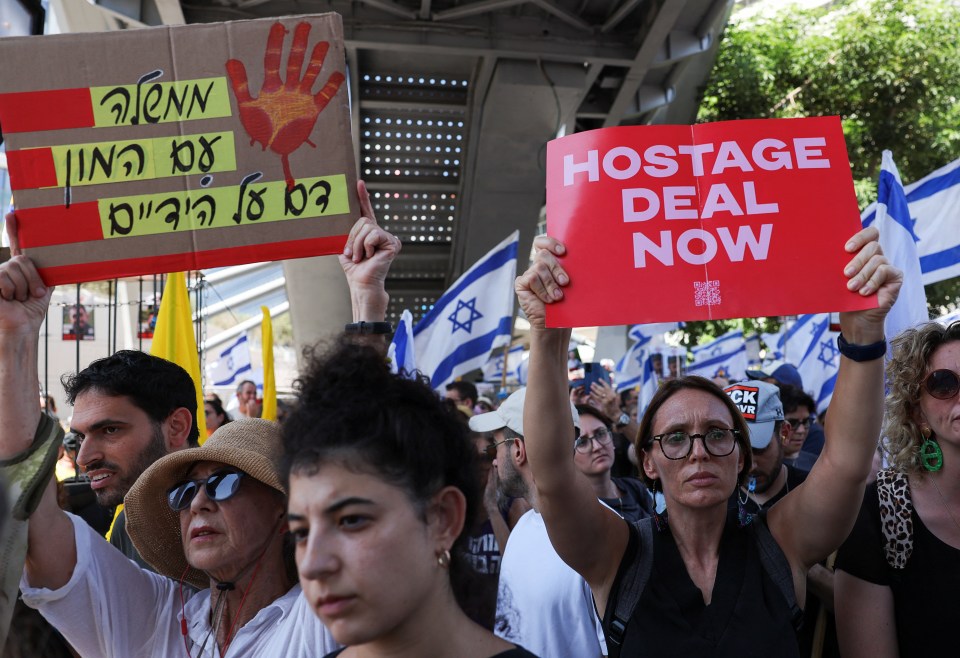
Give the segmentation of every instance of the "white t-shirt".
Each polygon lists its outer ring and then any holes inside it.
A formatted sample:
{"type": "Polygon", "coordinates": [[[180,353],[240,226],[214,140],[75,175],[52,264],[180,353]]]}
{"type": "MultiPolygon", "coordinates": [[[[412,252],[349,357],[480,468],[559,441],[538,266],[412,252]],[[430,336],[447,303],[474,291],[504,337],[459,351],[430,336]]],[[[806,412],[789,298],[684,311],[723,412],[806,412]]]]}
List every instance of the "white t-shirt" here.
{"type": "MultiPolygon", "coordinates": [[[[77,551],[77,564],[68,583],[57,590],[30,587],[25,574],[21,581],[22,601],[40,612],[71,644],[83,657],[121,658],[183,656],[187,653],[180,620],[185,615],[188,628],[187,644],[193,657],[219,658],[220,654],[209,623],[210,589],[196,594],[188,587],[184,588],[185,604],[182,615],[179,582],[140,568],[96,533],[79,517],[68,515],[73,520],[77,551]],[[206,648],[198,652],[206,638],[206,648]]],[[[278,656],[312,658],[336,650],[339,646],[308,605],[299,584],[258,612],[256,616],[237,631],[228,648],[227,656],[274,658],[278,656]]]]}
{"type": "Polygon", "coordinates": [[[496,620],[494,632],[505,640],[519,645],[536,655],[553,658],[595,658],[602,655],[591,591],[583,578],[561,560],[551,544],[541,515],[531,509],[521,517],[509,536],[501,565],[496,620]]]}

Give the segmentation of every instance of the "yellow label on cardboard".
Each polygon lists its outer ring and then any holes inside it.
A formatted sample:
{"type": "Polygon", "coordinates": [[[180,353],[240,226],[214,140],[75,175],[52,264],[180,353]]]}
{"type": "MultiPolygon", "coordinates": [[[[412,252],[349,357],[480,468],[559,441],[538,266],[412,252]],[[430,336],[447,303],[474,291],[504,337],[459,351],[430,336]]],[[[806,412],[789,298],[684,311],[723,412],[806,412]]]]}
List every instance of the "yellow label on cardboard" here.
{"type": "Polygon", "coordinates": [[[106,239],[163,234],[195,230],[238,226],[260,223],[339,215],[349,213],[349,201],[346,176],[342,174],[297,180],[291,189],[285,181],[259,182],[259,172],[246,177],[240,185],[98,200],[99,212],[103,234],[106,239]]]}
{"type": "Polygon", "coordinates": [[[228,131],[223,132],[133,140],[55,146],[51,147],[57,178],[57,187],[73,187],[98,184],[230,171],[236,170],[234,135],[228,131]]]}
{"type": "Polygon", "coordinates": [[[220,77],[162,82],[163,72],[158,70],[144,76],[138,84],[114,86],[90,87],[91,99],[96,127],[165,123],[225,117],[232,115],[226,77],[220,77]]]}

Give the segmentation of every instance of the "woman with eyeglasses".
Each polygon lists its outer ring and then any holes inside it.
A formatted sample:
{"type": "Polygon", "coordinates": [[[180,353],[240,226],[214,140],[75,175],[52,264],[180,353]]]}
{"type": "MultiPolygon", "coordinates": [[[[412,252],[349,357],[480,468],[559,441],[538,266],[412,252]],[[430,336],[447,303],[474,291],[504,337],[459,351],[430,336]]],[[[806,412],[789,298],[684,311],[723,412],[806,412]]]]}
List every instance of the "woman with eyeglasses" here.
{"type": "Polygon", "coordinates": [[[841,364],[827,426],[828,442],[820,461],[803,484],[758,518],[727,512],[727,501],[749,474],[751,463],[749,433],[738,405],[710,380],[686,376],[662,384],[644,413],[635,442],[643,476],[668,501],[665,515],[629,524],[599,502],[587,480],[576,477],[569,450],[573,437],[566,408],[565,358],[571,330],[545,328],[545,305],[561,300],[571,278],[560,262],[567,247],[547,235],[536,238],[534,263],[516,282],[518,297],[531,326],[528,383],[525,411],[526,445],[546,526],[555,549],[589,584],[604,624],[610,656],[799,656],[793,624],[801,612],[796,602],[804,600],[807,569],[840,545],[855,521],[881,422],[883,393],[882,358],[886,348],[882,323],[898,292],[903,276],[882,256],[875,227],[854,235],[844,247],[852,257],[844,272],[851,294],[878,294],[879,308],[842,314],[841,364]]]}
{"type": "Polygon", "coordinates": [[[612,429],[612,421],[592,405],[580,404],[575,406],[580,416],[581,432],[574,442],[574,462],[578,471],[587,477],[591,484],[597,497],[628,521],[636,521],[651,516],[654,510],[652,498],[643,484],[637,478],[623,477],[612,477],[611,470],[614,463],[614,439],[612,429]]]}
{"type": "Polygon", "coordinates": [[[960,464],[960,321],[946,326],[934,322],[906,331],[892,341],[893,355],[886,368],[887,395],[883,442],[890,468],[880,471],[875,482],[868,486],[854,530],[840,550],[836,561],[835,594],[838,637],[844,657],[897,658],[949,655],[956,651],[956,624],[960,616],[960,464]]]}
{"type": "Polygon", "coordinates": [[[818,455],[802,450],[814,422],[816,405],[812,397],[801,389],[791,385],[785,384],[780,386],[780,396],[784,411],[786,433],[782,442],[783,448],[783,462],[787,465],[808,473],[816,462],[818,455]]]}

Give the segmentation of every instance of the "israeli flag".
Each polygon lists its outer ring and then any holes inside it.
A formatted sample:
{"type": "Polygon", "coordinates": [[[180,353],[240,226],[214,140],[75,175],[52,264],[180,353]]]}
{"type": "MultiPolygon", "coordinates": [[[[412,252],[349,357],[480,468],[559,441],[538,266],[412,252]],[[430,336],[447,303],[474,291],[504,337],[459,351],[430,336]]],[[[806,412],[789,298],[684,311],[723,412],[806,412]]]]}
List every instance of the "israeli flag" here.
{"type": "Polygon", "coordinates": [[[766,347],[766,358],[769,360],[784,360],[785,358],[782,348],[782,344],[785,327],[783,324],[777,333],[761,333],[761,338],[766,347]]]}
{"type": "MultiPolygon", "coordinates": [[[[923,284],[927,285],[960,275],[960,158],[903,188],[909,211],[909,215],[914,221],[911,232],[917,239],[916,247],[919,258],[923,284]]],[[[869,206],[862,215],[863,226],[869,226],[877,219],[881,198],[878,202],[869,206]]],[[[905,285],[910,280],[905,278],[905,285]]]]}
{"type": "Polygon", "coordinates": [[[821,412],[829,405],[835,387],[839,364],[839,351],[837,347],[837,333],[829,330],[830,318],[829,314],[808,314],[798,316],[795,322],[784,331],[780,344],[786,362],[795,364],[802,380],[804,390],[812,396],[817,406],[817,413],[821,412]]]}
{"type": "Polygon", "coordinates": [[[641,386],[643,382],[648,361],[652,355],[649,349],[645,347],[646,343],[635,342],[627,351],[616,365],[615,370],[615,388],[618,393],[630,389],[641,386]]]}
{"type": "MultiPolygon", "coordinates": [[[[880,244],[888,260],[904,272],[904,282],[897,300],[886,316],[884,330],[888,339],[892,339],[906,329],[929,320],[929,315],[917,247],[918,237],[914,231],[914,225],[898,171],[889,150],[883,150],[878,186],[878,198],[873,222],[880,232],[880,244]]],[[[888,358],[891,349],[888,342],[888,358]]]]}
{"type": "Polygon", "coordinates": [[[209,380],[217,387],[234,385],[245,379],[256,380],[253,376],[248,340],[245,332],[221,351],[217,361],[209,366],[208,373],[209,380]]]}
{"type": "Polygon", "coordinates": [[[414,351],[413,322],[412,315],[409,310],[404,310],[402,314],[387,353],[391,371],[395,374],[402,374],[406,376],[413,376],[416,370],[416,363],[414,351]]]}
{"type": "Polygon", "coordinates": [[[502,381],[504,374],[503,370],[505,361],[507,370],[507,378],[513,378],[519,381],[518,369],[524,356],[524,349],[522,345],[509,348],[506,360],[502,350],[493,355],[491,359],[483,366],[482,370],[485,381],[502,381]]]}
{"type": "Polygon", "coordinates": [[[415,350],[420,371],[430,379],[432,388],[439,389],[456,377],[483,366],[489,359],[492,351],[509,343],[511,338],[514,298],[513,285],[516,273],[519,232],[515,231],[468,270],[444,293],[431,310],[414,329],[415,350]]]}
{"type": "Polygon", "coordinates": [[[694,363],[687,367],[687,375],[697,375],[710,379],[717,377],[723,377],[729,380],[738,381],[746,378],[747,360],[747,351],[742,330],[735,330],[722,335],[710,343],[692,348],[694,363]]]}

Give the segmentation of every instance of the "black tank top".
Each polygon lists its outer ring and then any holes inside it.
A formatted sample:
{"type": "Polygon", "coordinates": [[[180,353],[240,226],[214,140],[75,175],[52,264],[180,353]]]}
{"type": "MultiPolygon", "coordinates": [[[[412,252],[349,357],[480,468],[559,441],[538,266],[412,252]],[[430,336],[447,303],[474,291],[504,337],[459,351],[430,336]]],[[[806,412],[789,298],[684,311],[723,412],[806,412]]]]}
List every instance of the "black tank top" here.
{"type": "MultiPolygon", "coordinates": [[[[714,657],[747,658],[753,656],[785,658],[800,657],[790,609],[784,595],[764,570],[760,558],[753,524],[740,528],[735,513],[728,516],[721,542],[717,572],[710,605],[704,605],[701,592],[690,578],[670,531],[655,532],[653,540],[654,556],[650,578],[626,629],[621,658],[714,657]]],[[[625,566],[636,558],[640,542],[635,526],[630,524],[630,538],[605,613],[604,626],[609,627],[625,566]]]]}

